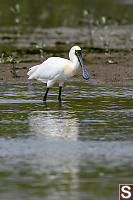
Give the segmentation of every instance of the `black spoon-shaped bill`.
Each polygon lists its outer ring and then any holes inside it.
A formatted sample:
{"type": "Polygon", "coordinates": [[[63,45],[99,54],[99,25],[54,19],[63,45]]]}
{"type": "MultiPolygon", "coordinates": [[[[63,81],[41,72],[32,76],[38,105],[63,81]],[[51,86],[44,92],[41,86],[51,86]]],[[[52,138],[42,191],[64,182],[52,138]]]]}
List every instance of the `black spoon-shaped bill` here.
{"type": "Polygon", "coordinates": [[[84,79],[88,80],[90,77],[90,76],[86,69],[84,68],[82,68],[82,75],[84,79]]]}
{"type": "Polygon", "coordinates": [[[82,69],[82,75],[84,79],[88,80],[90,77],[89,73],[87,71],[84,66],[84,63],[83,63],[81,50],[76,50],[75,53],[78,59],[82,69]]]}

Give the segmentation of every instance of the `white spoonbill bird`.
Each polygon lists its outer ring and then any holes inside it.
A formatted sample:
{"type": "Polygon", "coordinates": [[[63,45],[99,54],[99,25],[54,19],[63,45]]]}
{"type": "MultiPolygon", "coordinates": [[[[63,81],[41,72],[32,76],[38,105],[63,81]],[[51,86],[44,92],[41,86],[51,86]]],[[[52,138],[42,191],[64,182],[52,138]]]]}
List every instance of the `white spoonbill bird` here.
{"type": "Polygon", "coordinates": [[[70,49],[69,56],[70,60],[58,57],[51,57],[44,61],[42,64],[34,66],[30,68],[27,74],[30,77],[27,79],[35,79],[47,84],[47,88],[45,94],[43,98],[43,101],[46,101],[48,92],[50,87],[56,82],[60,83],[59,84],[59,92],[58,101],[61,101],[61,92],[64,81],[68,78],[73,76],[76,72],[80,65],[81,65],[82,71],[82,75],[84,79],[88,80],[90,77],[84,66],[82,58],[82,54],[81,49],[79,46],[74,46],[70,49]]]}

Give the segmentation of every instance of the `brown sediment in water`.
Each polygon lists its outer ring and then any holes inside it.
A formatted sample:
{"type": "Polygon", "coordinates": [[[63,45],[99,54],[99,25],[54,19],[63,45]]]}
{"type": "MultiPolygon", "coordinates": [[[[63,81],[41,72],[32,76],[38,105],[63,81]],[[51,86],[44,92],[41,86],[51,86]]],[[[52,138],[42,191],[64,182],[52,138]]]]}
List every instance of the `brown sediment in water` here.
{"type": "MultiPolygon", "coordinates": [[[[31,83],[36,81],[34,80],[28,80],[27,73],[29,68],[40,63],[44,60],[51,56],[58,56],[68,58],[68,52],[71,47],[76,44],[82,47],[83,51],[83,57],[85,65],[91,77],[88,83],[97,84],[133,84],[133,68],[132,64],[133,62],[132,45],[133,41],[126,38],[132,38],[132,31],[133,27],[131,26],[130,28],[126,29],[119,28],[97,29],[94,34],[93,49],[90,45],[90,41],[88,29],[86,28],[83,30],[67,28],[63,28],[36,30],[32,35],[22,36],[17,39],[15,43],[10,40],[14,40],[13,34],[8,34],[8,37],[1,33],[0,36],[0,44],[5,47],[1,50],[6,51],[6,46],[12,43],[13,50],[9,51],[7,55],[14,54],[16,58],[21,62],[16,65],[17,69],[17,73],[18,77],[14,78],[11,72],[11,64],[4,62],[0,63],[0,82],[5,83],[11,82],[16,83],[26,82],[26,83],[30,82],[31,83]],[[40,59],[39,50],[35,48],[35,43],[45,40],[46,48],[44,48],[44,58],[40,59]],[[106,52],[103,41],[99,38],[105,34],[105,39],[108,44],[108,52],[106,52]],[[4,37],[4,40],[1,39],[4,37]]],[[[83,80],[80,72],[70,80],[83,80]]]]}

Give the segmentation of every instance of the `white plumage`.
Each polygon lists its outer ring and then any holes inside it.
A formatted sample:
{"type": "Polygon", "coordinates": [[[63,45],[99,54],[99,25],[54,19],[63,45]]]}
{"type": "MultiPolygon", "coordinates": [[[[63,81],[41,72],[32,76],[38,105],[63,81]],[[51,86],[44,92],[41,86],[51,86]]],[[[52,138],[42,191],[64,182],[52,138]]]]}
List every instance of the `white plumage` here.
{"type": "Polygon", "coordinates": [[[47,87],[51,87],[56,81],[59,81],[59,83],[63,82],[65,78],[72,74],[70,74],[66,72],[65,66],[66,66],[69,61],[71,66],[72,64],[69,60],[57,57],[52,57],[50,58],[49,58],[41,64],[30,68],[30,70],[27,74],[29,75],[29,79],[35,79],[45,83],[47,83],[47,87]]]}
{"type": "MultiPolygon", "coordinates": [[[[53,57],[49,58],[41,64],[39,65],[34,66],[30,68],[27,74],[29,77],[29,79],[35,79],[47,84],[47,90],[46,92],[43,100],[46,101],[47,94],[50,87],[56,82],[58,82],[60,87],[59,97],[58,100],[61,100],[61,87],[62,87],[65,80],[70,77],[74,75],[79,67],[80,63],[81,64],[83,72],[87,73],[84,68],[81,55],[81,48],[77,46],[75,46],[70,49],[69,56],[70,60],[58,57],[53,57]]],[[[83,74],[83,78],[87,79],[89,78],[85,78],[83,74]]]]}

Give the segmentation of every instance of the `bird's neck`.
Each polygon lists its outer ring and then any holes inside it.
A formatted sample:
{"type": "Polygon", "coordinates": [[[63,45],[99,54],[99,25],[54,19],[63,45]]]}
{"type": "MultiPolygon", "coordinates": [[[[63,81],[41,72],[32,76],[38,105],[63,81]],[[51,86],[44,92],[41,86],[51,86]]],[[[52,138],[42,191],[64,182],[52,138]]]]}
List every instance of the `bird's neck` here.
{"type": "Polygon", "coordinates": [[[79,64],[80,65],[78,60],[76,56],[75,57],[72,61],[71,60],[73,69],[75,71],[79,68],[79,64]]]}

